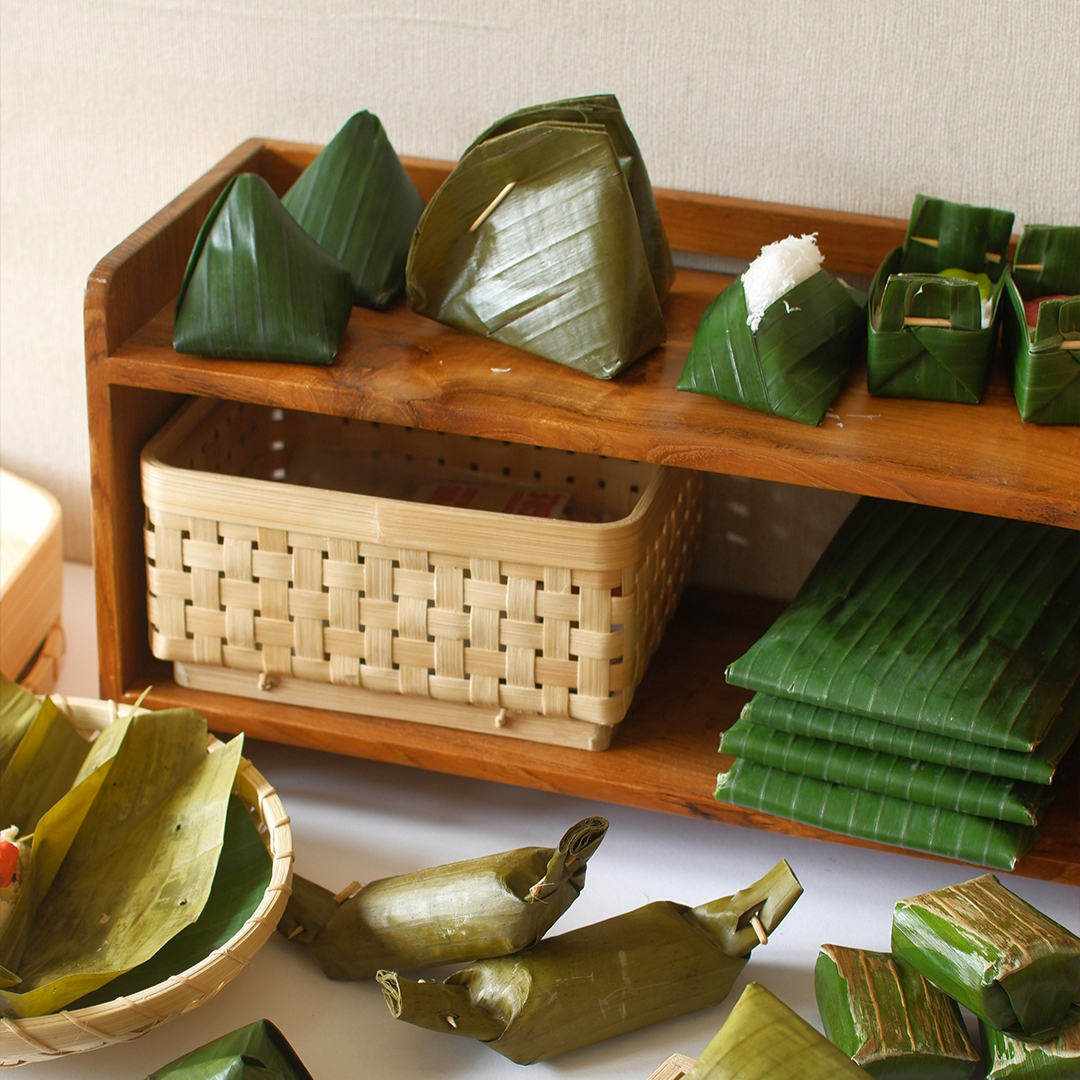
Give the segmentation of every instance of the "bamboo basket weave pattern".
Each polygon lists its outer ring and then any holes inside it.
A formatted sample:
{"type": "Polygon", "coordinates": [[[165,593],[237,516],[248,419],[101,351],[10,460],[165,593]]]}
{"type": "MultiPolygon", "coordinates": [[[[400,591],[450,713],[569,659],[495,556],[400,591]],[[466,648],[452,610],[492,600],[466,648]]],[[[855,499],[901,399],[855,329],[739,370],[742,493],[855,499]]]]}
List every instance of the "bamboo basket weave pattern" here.
{"type": "Polygon", "coordinates": [[[602,750],[624,715],[686,580],[700,531],[700,478],[688,471],[494,441],[228,402],[193,401],[144,449],[142,466],[151,643],[154,656],[176,662],[178,681],[194,686],[497,733],[602,750]],[[410,501],[410,495],[434,479],[558,488],[570,496],[574,520],[528,517],[410,501]]]}

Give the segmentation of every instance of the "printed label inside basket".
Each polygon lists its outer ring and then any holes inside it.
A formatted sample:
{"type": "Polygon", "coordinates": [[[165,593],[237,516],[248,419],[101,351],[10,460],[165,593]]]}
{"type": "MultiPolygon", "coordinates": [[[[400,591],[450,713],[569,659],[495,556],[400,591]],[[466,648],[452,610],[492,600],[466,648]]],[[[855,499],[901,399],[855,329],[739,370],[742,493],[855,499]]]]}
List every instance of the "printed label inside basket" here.
{"type": "Polygon", "coordinates": [[[491,511],[509,514],[550,518],[563,517],[568,499],[567,493],[550,489],[517,487],[495,484],[474,484],[445,481],[435,481],[423,485],[413,494],[412,501],[475,510],[491,511]]]}

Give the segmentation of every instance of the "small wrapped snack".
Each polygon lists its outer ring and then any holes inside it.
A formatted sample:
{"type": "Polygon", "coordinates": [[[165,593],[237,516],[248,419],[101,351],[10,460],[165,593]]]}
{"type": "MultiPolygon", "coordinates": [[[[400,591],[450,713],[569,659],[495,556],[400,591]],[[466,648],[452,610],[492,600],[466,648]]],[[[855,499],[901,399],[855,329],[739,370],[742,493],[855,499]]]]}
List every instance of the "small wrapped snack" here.
{"type": "Polygon", "coordinates": [[[864,336],[866,295],[820,269],[822,260],[814,234],[788,238],[766,246],[744,274],[721,292],[703,313],[677,389],[713,396],[812,425],[818,424],[842,385],[854,353],[864,336]]]}
{"type": "Polygon", "coordinates": [[[1007,256],[1014,214],[920,195],[916,196],[903,246],[892,251],[883,261],[871,282],[867,352],[868,388],[872,395],[929,399],[977,404],[984,394],[997,339],[996,318],[999,298],[1004,287],[1007,256]]]}
{"type": "Polygon", "coordinates": [[[1007,296],[1003,318],[1003,352],[1012,372],[1014,395],[1023,421],[1040,424],[1080,424],[1080,226],[1066,227],[1035,225],[1024,228],[1005,285],[1007,296]]]}
{"type": "Polygon", "coordinates": [[[786,862],[781,862],[757,883],[735,894],[692,909],[672,902],[655,902],[625,914],[545,940],[524,954],[477,962],[452,974],[445,982],[414,982],[387,970],[377,976],[392,1014],[417,1026],[478,1039],[517,1064],[533,1063],[697,1009],[715,1005],[724,999],[757,944],[764,943],[803,891],[786,862]]]}
{"type": "Polygon", "coordinates": [[[292,894],[277,930],[305,948],[329,978],[340,980],[370,979],[382,968],[410,971],[514,953],[535,944],[570,906],[584,887],[587,862],[606,834],[608,821],[594,816],[581,821],[569,829],[556,848],[524,848],[375,881],[335,895],[294,873],[292,894]]]}
{"type": "Polygon", "coordinates": [[[146,1080],[313,1080],[310,1073],[279,1029],[268,1020],[263,1019],[222,1036],[176,1060],[148,1076],[146,1080]]]}
{"type": "Polygon", "coordinates": [[[982,1046],[982,1057],[986,1072],[986,1080],[1075,1080],[1080,1074],[1080,1005],[1073,1005],[1060,1030],[1041,1040],[1036,1040],[998,1031],[980,1020],[979,1024],[982,1046]]]}
{"type": "Polygon", "coordinates": [[[1037,1038],[1051,1033],[1063,1023],[1073,1001],[1080,995],[1080,939],[1003,887],[994,875],[985,875],[968,882],[900,901],[894,908],[891,951],[989,1025],[1001,1031],[1037,1038]]]}
{"type": "Polygon", "coordinates": [[[814,971],[815,992],[823,1028],[827,1038],[862,1068],[874,1076],[903,1080],[968,1080],[979,1057],[969,1039],[957,1003],[903,961],[884,953],[822,944],[814,971]]]}

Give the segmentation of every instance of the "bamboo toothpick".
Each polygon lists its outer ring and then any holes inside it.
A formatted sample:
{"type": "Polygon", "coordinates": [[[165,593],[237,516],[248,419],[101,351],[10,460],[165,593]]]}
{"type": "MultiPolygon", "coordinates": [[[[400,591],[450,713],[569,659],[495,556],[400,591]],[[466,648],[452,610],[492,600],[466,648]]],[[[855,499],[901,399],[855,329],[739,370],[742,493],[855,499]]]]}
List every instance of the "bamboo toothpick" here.
{"type": "Polygon", "coordinates": [[[361,882],[354,880],[343,889],[333,896],[334,903],[340,904],[354,896],[363,886],[361,882]]]}
{"type": "Polygon", "coordinates": [[[469,231],[473,232],[478,229],[504,200],[517,183],[517,181],[511,181],[505,185],[499,193],[487,206],[476,219],[470,227],[469,231]]]}
{"type": "Polygon", "coordinates": [[[759,917],[757,914],[751,916],[750,923],[756,934],[760,944],[765,945],[768,943],[768,937],[759,917]]]}
{"type": "Polygon", "coordinates": [[[904,326],[911,326],[943,327],[947,328],[951,326],[951,320],[944,318],[907,316],[904,320],[904,326]]]}

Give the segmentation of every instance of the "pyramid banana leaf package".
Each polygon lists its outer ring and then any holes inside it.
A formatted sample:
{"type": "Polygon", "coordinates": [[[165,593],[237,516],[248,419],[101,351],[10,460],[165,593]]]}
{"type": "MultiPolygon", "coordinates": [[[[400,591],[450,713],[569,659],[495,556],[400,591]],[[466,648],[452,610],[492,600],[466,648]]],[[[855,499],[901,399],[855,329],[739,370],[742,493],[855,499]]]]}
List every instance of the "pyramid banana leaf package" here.
{"type": "Polygon", "coordinates": [[[404,289],[406,263],[412,234],[426,204],[393,148],[378,118],[365,111],[355,114],[316,157],[282,199],[283,206],[315,241],[347,267],[352,277],[354,303],[382,310],[404,289]]]}
{"type": "Polygon", "coordinates": [[[1014,215],[1009,212],[918,195],[914,202],[903,246],[892,251],[881,264],[870,285],[867,352],[868,390],[874,395],[939,400],[977,404],[984,394],[997,340],[997,315],[1014,215]]]}
{"type": "Polygon", "coordinates": [[[820,269],[821,258],[812,235],[769,244],[741,277],[729,285],[710,304],[701,318],[677,388],[715,397],[812,425],[818,424],[842,386],[854,354],[864,337],[866,295],[820,269]]]}
{"type": "Polygon", "coordinates": [[[1024,228],[1006,282],[1003,321],[1003,352],[1012,372],[1014,395],[1023,421],[1041,424],[1080,424],[1080,226],[1062,227],[1037,225],[1024,228]]]}
{"type": "Polygon", "coordinates": [[[520,849],[371,882],[346,899],[294,874],[292,895],[278,926],[279,932],[304,947],[331,979],[372,979],[381,968],[411,971],[513,953],[535,944],[574,901],[584,886],[587,862],[604,837],[608,824],[604,818],[586,818],[569,829],[555,849],[534,847],[520,849]]]}
{"type": "Polygon", "coordinates": [[[1016,1034],[1037,1037],[1052,1035],[1064,1022],[1073,1002],[1080,996],[1080,939],[1005,888],[994,875],[985,876],[898,902],[894,907],[891,950],[991,1027],[1016,1034]]]}
{"type": "Polygon", "coordinates": [[[1080,532],[1046,525],[863,498],[844,522],[787,610],[753,646],[726,670],[729,683],[954,739],[1028,753],[1047,737],[1080,670],[1080,532]]]}
{"type": "Polygon", "coordinates": [[[1080,1005],[1072,1006],[1060,1031],[1042,1040],[1036,1040],[996,1030],[980,1020],[979,1027],[982,1044],[982,1057],[986,1072],[986,1080],[1074,1080],[1080,1073],[1080,1005]]]}
{"type": "Polygon", "coordinates": [[[253,173],[241,173],[229,181],[203,223],[190,256],[174,311],[174,347],[176,351],[218,358],[292,362],[327,365],[333,362],[345,333],[353,305],[353,287],[349,269],[316,242],[294,220],[265,180],[253,173]]]}
{"type": "Polygon", "coordinates": [[[268,1020],[263,1019],[220,1037],[151,1074],[146,1080],[312,1080],[311,1075],[281,1031],[268,1020]]]}
{"type": "Polygon", "coordinates": [[[452,974],[445,982],[414,982],[388,970],[377,975],[392,1015],[424,1028],[479,1039],[504,1056],[522,1065],[542,1060],[722,1001],[758,943],[776,928],[803,890],[785,861],[780,863],[758,882],[735,894],[694,908],[670,902],[656,902],[601,922],[553,937],[518,955],[477,962],[452,974]]]}
{"type": "Polygon", "coordinates": [[[979,1057],[971,1043],[956,1002],[903,961],[883,953],[826,944],[821,946],[814,972],[815,992],[825,1037],[872,1076],[904,1080],[969,1080],[979,1057]]]}
{"type": "Polygon", "coordinates": [[[624,164],[605,124],[543,120],[486,139],[469,149],[425,209],[414,236],[407,267],[407,293],[410,309],[462,330],[488,337],[600,378],[609,378],[666,339],[666,330],[624,164]]]}

